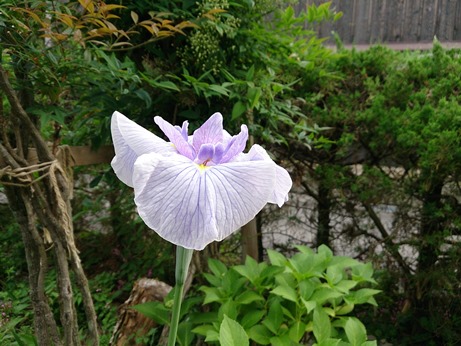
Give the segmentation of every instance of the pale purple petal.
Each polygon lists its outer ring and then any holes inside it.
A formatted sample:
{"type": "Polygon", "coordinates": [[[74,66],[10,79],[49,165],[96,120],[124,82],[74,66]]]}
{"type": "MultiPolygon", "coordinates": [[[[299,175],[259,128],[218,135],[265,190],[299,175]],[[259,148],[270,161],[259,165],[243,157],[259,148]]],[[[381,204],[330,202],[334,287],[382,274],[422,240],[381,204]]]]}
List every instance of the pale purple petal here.
{"type": "MultiPolygon", "coordinates": [[[[182,131],[172,125],[157,115],[154,119],[155,122],[160,128],[166,136],[174,145],[177,152],[184,156],[188,157],[189,159],[194,160],[196,153],[194,149],[183,136],[182,131]]],[[[184,123],[183,126],[184,129],[184,123]]]]}
{"type": "Polygon", "coordinates": [[[237,157],[235,161],[243,162],[264,160],[265,161],[271,162],[275,165],[276,169],[276,179],[273,192],[271,196],[268,200],[268,204],[269,203],[277,204],[280,208],[288,199],[288,194],[291,189],[292,185],[292,180],[288,172],[283,168],[277,165],[270,157],[267,153],[265,149],[260,146],[256,144],[251,147],[249,152],[246,154],[242,154],[237,157]]]}
{"type": "Polygon", "coordinates": [[[248,139],[248,129],[246,125],[241,125],[241,132],[237,135],[232,137],[227,144],[227,147],[225,148],[223,156],[220,163],[225,163],[229,162],[235,158],[238,154],[242,153],[246,146],[246,143],[248,139]]]}
{"type": "Polygon", "coordinates": [[[204,163],[205,161],[209,161],[213,158],[214,154],[214,148],[213,144],[203,144],[200,148],[198,153],[197,158],[199,162],[197,163],[204,163]]]}
{"type": "Polygon", "coordinates": [[[224,148],[222,144],[223,143],[217,143],[219,144],[215,145],[214,151],[214,155],[212,160],[214,164],[219,164],[217,163],[221,162],[224,152],[224,148]]]}
{"type": "Polygon", "coordinates": [[[182,127],[176,126],[174,126],[181,134],[185,141],[188,141],[188,123],[189,125],[188,121],[184,121],[182,127]]]}
{"type": "Polygon", "coordinates": [[[248,222],[263,208],[273,191],[276,173],[274,163],[265,160],[242,162],[234,162],[227,164],[208,167],[202,167],[179,155],[172,155],[166,160],[162,155],[154,154],[147,154],[138,158],[135,164],[134,177],[135,201],[137,205],[139,214],[146,224],[168,241],[186,248],[200,250],[213,241],[220,241],[248,222]]]}
{"type": "Polygon", "coordinates": [[[277,204],[280,208],[286,202],[287,202],[289,198],[288,194],[292,187],[292,180],[287,170],[280,166],[276,164],[276,175],[275,186],[272,194],[268,201],[270,203],[277,204]]]}
{"type": "Polygon", "coordinates": [[[135,161],[139,156],[150,152],[165,153],[174,151],[173,147],[168,143],[129,119],[117,111],[113,113],[111,120],[111,130],[115,153],[116,154],[111,163],[112,166],[118,178],[123,182],[129,186],[133,186],[132,180],[133,166],[135,161]]]}
{"type": "Polygon", "coordinates": [[[194,131],[193,138],[193,146],[197,152],[202,145],[207,143],[212,144],[216,144],[223,141],[223,124],[222,126],[223,119],[221,113],[214,113],[201,127],[194,131]]]}

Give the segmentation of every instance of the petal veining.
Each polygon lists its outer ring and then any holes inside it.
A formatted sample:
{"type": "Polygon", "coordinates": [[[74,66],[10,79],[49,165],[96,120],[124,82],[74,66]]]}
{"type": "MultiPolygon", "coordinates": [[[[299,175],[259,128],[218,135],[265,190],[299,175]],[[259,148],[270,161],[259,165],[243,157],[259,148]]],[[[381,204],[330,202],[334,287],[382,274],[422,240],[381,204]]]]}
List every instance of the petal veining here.
{"type": "Polygon", "coordinates": [[[135,164],[133,180],[135,192],[135,201],[140,215],[144,222],[161,236],[172,243],[191,249],[201,250],[212,241],[223,239],[248,222],[263,208],[272,194],[275,181],[276,173],[274,164],[265,160],[245,162],[235,162],[203,168],[180,155],[170,155],[166,161],[164,156],[157,154],[147,154],[138,158],[135,164]]]}

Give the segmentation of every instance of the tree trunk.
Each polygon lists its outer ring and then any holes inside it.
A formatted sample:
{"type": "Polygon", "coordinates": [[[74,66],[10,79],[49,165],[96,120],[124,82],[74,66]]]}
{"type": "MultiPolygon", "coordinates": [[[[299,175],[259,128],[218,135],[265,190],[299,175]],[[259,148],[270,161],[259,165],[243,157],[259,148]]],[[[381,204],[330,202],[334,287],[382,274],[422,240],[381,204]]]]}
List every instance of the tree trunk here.
{"type": "MultiPolygon", "coordinates": [[[[0,144],[0,181],[5,187],[5,191],[11,207],[20,226],[28,265],[31,303],[34,311],[34,322],[38,345],[43,346],[56,345],[75,346],[79,345],[78,327],[70,272],[73,271],[76,285],[81,292],[88,326],[88,340],[85,345],[97,345],[99,341],[96,316],[87,280],[83,271],[73,237],[72,213],[70,203],[72,192],[72,176],[69,163],[70,159],[69,151],[64,149],[59,153],[52,153],[32,120],[24,110],[23,105],[10,85],[7,73],[0,64],[0,88],[6,96],[11,107],[11,113],[7,117],[0,108],[1,139],[0,144]],[[48,267],[48,253],[54,254],[57,279],[57,289],[59,293],[61,336],[46,294],[44,284],[48,267]],[[30,145],[36,149],[39,163],[33,164],[27,161],[27,149],[30,145]],[[10,138],[14,140],[14,150],[10,138]]],[[[2,98],[0,104],[4,103],[2,98]]]]}
{"type": "Polygon", "coordinates": [[[421,227],[420,231],[421,239],[421,245],[419,249],[418,264],[418,273],[427,273],[432,269],[438,258],[438,254],[441,243],[443,227],[443,220],[438,216],[442,207],[442,193],[443,183],[439,182],[431,183],[429,190],[423,195],[423,203],[421,217],[421,227]]]}
{"type": "Polygon", "coordinates": [[[318,219],[317,232],[316,243],[317,247],[321,245],[325,245],[329,246],[330,232],[330,217],[331,209],[330,190],[328,186],[324,182],[323,178],[320,178],[319,183],[318,189],[317,208],[317,221],[318,219]]]}
{"type": "MultiPolygon", "coordinates": [[[[436,293],[446,289],[443,281],[436,279],[437,265],[440,249],[443,243],[444,219],[441,212],[443,206],[442,199],[442,194],[443,182],[437,181],[430,181],[427,189],[422,198],[423,204],[421,213],[420,240],[417,270],[414,283],[415,296],[413,300],[414,312],[415,318],[419,321],[425,320],[428,324],[434,317],[435,312],[439,304],[445,303],[439,299],[442,298],[436,293]]],[[[414,333],[418,333],[425,331],[425,327],[417,324],[414,333]]]]}

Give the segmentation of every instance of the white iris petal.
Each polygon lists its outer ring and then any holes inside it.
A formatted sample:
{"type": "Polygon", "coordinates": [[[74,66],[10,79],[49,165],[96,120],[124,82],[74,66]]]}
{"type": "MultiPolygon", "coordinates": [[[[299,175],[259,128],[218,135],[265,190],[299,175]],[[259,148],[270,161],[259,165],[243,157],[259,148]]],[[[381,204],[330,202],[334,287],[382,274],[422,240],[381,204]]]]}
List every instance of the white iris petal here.
{"type": "Polygon", "coordinates": [[[116,156],[112,160],[111,164],[118,178],[128,186],[133,187],[132,176],[134,163],[140,155],[152,152],[163,153],[174,152],[174,148],[170,144],[134,122],[130,120],[122,114],[116,111],[112,114],[111,127],[112,137],[116,156]]]}
{"type": "Polygon", "coordinates": [[[147,154],[139,157],[135,164],[133,179],[135,192],[135,201],[140,215],[144,222],[166,240],[189,249],[202,250],[206,245],[215,240],[220,241],[248,222],[263,208],[272,193],[276,175],[275,166],[267,161],[237,162],[203,168],[184,157],[177,155],[169,156],[167,161],[161,154],[147,154]]]}

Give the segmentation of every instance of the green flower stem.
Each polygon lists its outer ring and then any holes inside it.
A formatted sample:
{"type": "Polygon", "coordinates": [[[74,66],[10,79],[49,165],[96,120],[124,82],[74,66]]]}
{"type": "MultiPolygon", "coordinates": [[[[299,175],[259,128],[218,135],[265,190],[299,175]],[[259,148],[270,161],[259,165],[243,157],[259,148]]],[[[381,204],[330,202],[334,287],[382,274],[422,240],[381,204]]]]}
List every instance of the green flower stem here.
{"type": "Polygon", "coordinates": [[[175,287],[173,307],[173,314],[171,320],[170,327],[170,331],[168,341],[168,346],[174,346],[176,342],[177,333],[180,315],[180,313],[183,295],[184,285],[187,275],[193,252],[193,250],[184,248],[180,246],[177,246],[176,251],[175,283],[175,287]]]}

